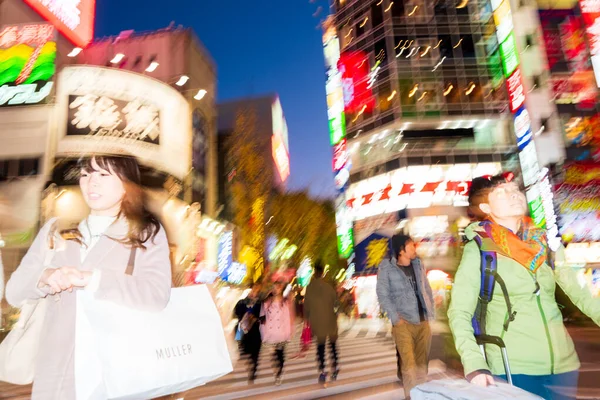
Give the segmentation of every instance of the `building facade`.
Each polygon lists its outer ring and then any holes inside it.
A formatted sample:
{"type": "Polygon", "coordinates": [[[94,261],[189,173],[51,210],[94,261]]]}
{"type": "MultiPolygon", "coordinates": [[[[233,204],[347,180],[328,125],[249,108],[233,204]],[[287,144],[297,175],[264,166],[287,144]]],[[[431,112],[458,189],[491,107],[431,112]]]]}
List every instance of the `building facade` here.
{"type": "Polygon", "coordinates": [[[555,221],[545,166],[561,162],[565,155],[561,128],[551,90],[546,83],[546,62],[536,2],[530,1],[493,0],[459,2],[440,0],[420,0],[409,2],[385,0],[363,1],[335,0],[335,13],[325,22],[323,43],[325,53],[329,125],[337,190],[337,215],[339,252],[357,272],[366,272],[386,253],[367,251],[369,244],[402,229],[420,241],[419,251],[430,267],[453,271],[461,231],[468,222],[466,210],[468,190],[472,177],[510,171],[525,185],[531,213],[538,224],[554,229],[555,221]]]}
{"type": "Polygon", "coordinates": [[[266,140],[260,140],[266,146],[261,152],[268,155],[267,159],[271,166],[273,173],[273,188],[277,190],[285,190],[290,173],[289,142],[287,125],[279,97],[276,93],[257,97],[237,99],[220,103],[218,107],[218,146],[219,150],[218,154],[219,206],[222,210],[224,218],[232,221],[233,213],[231,200],[228,188],[228,183],[231,179],[231,169],[232,163],[228,161],[229,142],[236,139],[236,118],[239,112],[249,112],[254,114],[256,118],[255,134],[266,140]]]}

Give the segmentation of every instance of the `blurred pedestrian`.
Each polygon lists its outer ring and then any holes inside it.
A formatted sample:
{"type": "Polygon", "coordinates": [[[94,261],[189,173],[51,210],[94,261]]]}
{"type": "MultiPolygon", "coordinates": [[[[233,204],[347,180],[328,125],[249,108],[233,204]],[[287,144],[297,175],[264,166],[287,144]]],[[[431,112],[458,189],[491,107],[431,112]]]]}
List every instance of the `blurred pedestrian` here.
{"type": "Polygon", "coordinates": [[[392,330],[398,353],[399,363],[402,371],[397,371],[403,382],[405,397],[409,400],[411,388],[427,381],[429,354],[431,342],[431,330],[428,321],[434,318],[434,307],[432,291],[426,276],[426,271],[417,255],[414,241],[409,236],[398,234],[392,237],[392,257],[382,261],[379,267],[376,290],[381,309],[385,312],[393,325],[392,330]]]}
{"type": "Polygon", "coordinates": [[[314,264],[314,273],[305,293],[304,311],[306,318],[309,322],[312,333],[317,339],[317,353],[319,365],[319,375],[318,382],[325,383],[328,375],[325,368],[325,349],[328,338],[330,347],[332,360],[331,369],[332,369],[331,380],[335,381],[340,371],[338,365],[338,356],[336,344],[338,336],[338,330],[337,317],[335,310],[337,299],[336,289],[323,279],[324,267],[320,261],[314,264]]]}
{"type": "Polygon", "coordinates": [[[474,336],[473,317],[481,323],[478,328],[484,334],[502,337],[505,344],[514,385],[546,399],[557,400],[575,399],[576,395],[580,363],[572,340],[565,326],[555,295],[556,285],[560,286],[574,304],[594,320],[595,324],[600,324],[600,299],[593,297],[588,287],[579,285],[577,270],[566,263],[564,247],[559,246],[555,254],[549,249],[545,230],[536,226],[527,216],[527,200],[518,185],[502,176],[474,178],[469,195],[470,212],[479,220],[466,228],[465,233],[470,241],[465,246],[461,262],[456,273],[448,315],[451,328],[467,379],[480,386],[493,385],[495,376],[506,380],[500,348],[486,345],[484,355],[474,336]],[[480,294],[482,278],[482,257],[485,252],[485,262],[496,266],[495,287],[491,301],[484,306],[480,294]]]}
{"type": "Polygon", "coordinates": [[[271,295],[263,304],[260,316],[262,321],[260,327],[262,342],[273,347],[274,351],[273,355],[275,367],[275,381],[276,385],[280,385],[282,381],[285,358],[285,348],[293,336],[295,324],[295,316],[293,296],[284,297],[283,294],[286,284],[285,282],[279,281],[274,283],[271,295]]]}
{"type": "MultiPolygon", "coordinates": [[[[76,312],[76,290],[84,290],[94,293],[96,298],[141,310],[157,312],[165,308],[169,300],[171,288],[171,267],[167,237],[161,225],[145,208],[138,163],[133,157],[96,156],[80,162],[80,186],[83,198],[91,212],[75,229],[59,230],[60,223],[53,220],[42,227],[21,263],[8,282],[6,288],[6,299],[13,306],[20,307],[26,302],[48,297],[43,330],[35,365],[32,399],[57,400],[76,399],[74,365],[76,312]],[[54,254],[50,265],[42,265],[49,248],[54,248],[54,254]],[[131,275],[127,272],[134,257],[135,269],[131,275]]],[[[96,398],[106,398],[96,392],[96,398]]],[[[86,370],[76,372],[85,375],[86,370]]]]}
{"type": "Polygon", "coordinates": [[[257,373],[262,342],[260,328],[261,298],[260,300],[261,286],[259,283],[254,283],[247,297],[238,301],[235,307],[235,313],[242,332],[241,347],[243,353],[249,356],[249,368],[248,380],[250,384],[254,383],[257,373]]]}

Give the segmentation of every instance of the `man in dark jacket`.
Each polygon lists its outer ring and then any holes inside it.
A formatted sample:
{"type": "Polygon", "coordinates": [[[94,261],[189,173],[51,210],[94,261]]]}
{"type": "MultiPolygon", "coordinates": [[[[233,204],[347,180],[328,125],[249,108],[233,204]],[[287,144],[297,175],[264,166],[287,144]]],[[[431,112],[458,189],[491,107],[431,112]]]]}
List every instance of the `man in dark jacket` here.
{"type": "Polygon", "coordinates": [[[317,340],[317,352],[319,363],[319,383],[325,383],[327,378],[327,373],[325,370],[325,349],[327,338],[329,338],[332,361],[332,374],[331,379],[336,380],[339,372],[337,350],[336,343],[338,335],[337,314],[336,316],[335,308],[337,301],[337,295],[335,289],[323,279],[324,267],[320,262],[316,262],[314,268],[314,274],[307,288],[305,297],[304,308],[305,317],[309,322],[313,334],[317,340]]]}
{"type": "Polygon", "coordinates": [[[397,234],[392,237],[393,258],[382,261],[379,267],[376,290],[381,309],[386,313],[393,326],[392,331],[399,355],[403,383],[406,398],[410,399],[410,389],[426,381],[429,353],[431,341],[431,332],[429,323],[434,317],[434,305],[432,291],[426,276],[426,271],[417,256],[415,244],[409,236],[397,234]]]}

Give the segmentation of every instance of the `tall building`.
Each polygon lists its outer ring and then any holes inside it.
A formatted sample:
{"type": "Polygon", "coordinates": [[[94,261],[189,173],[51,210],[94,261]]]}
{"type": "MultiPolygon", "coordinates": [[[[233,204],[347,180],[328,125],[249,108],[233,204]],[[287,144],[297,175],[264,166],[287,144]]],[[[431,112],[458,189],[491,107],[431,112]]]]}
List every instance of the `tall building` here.
{"type": "Polygon", "coordinates": [[[217,184],[216,173],[216,134],[217,130],[216,107],[216,67],[210,55],[192,29],[171,26],[157,31],[146,32],[124,31],[113,37],[97,39],[74,57],[74,62],[78,64],[103,66],[132,71],[161,81],[171,86],[183,95],[192,108],[193,149],[192,156],[192,170],[183,185],[189,189],[183,196],[189,202],[200,202],[203,211],[212,216],[216,213],[217,184]]]}
{"type": "Polygon", "coordinates": [[[564,157],[564,148],[552,92],[543,73],[546,67],[545,54],[537,39],[540,24],[535,1],[494,0],[464,1],[428,0],[402,1],[380,0],[367,1],[334,0],[335,13],[325,22],[323,39],[327,76],[326,92],[334,170],[338,190],[337,213],[339,251],[342,258],[349,258],[351,267],[363,273],[376,265],[377,257],[367,256],[368,245],[402,228],[420,241],[419,251],[430,267],[451,270],[456,266],[453,258],[459,233],[468,222],[466,210],[468,188],[473,177],[510,171],[525,183],[531,214],[539,225],[554,229],[555,221],[545,166],[560,162],[564,157]]]}
{"type": "Polygon", "coordinates": [[[228,162],[228,142],[234,138],[236,118],[239,112],[249,111],[255,114],[256,120],[255,133],[267,140],[263,141],[267,147],[263,151],[270,163],[273,173],[273,188],[277,190],[284,190],[290,174],[289,143],[287,126],[280,100],[277,93],[255,97],[236,99],[218,104],[218,146],[219,150],[218,155],[219,204],[224,218],[231,221],[233,212],[228,187],[232,172],[228,167],[232,164],[228,162]]]}

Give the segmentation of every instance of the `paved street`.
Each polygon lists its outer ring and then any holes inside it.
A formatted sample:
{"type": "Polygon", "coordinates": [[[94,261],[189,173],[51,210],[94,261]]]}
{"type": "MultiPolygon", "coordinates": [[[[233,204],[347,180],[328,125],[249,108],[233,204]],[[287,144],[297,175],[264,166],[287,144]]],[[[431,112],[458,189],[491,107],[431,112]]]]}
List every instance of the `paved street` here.
{"type": "MultiPolygon", "coordinates": [[[[288,348],[284,380],[282,386],[275,386],[271,364],[271,350],[267,347],[263,347],[258,377],[254,385],[248,385],[246,368],[244,360],[238,360],[234,372],[203,387],[192,390],[185,395],[186,399],[207,399],[211,400],[224,399],[322,399],[400,399],[404,398],[402,388],[396,377],[396,360],[393,342],[388,324],[379,320],[359,320],[357,321],[343,321],[340,325],[339,351],[341,372],[337,382],[329,383],[325,388],[317,383],[316,353],[314,343],[304,358],[293,358],[299,351],[299,342],[297,338],[288,348]]],[[[592,327],[569,329],[576,342],[578,352],[582,360],[579,396],[582,399],[600,399],[600,329],[592,327]]],[[[433,379],[455,374],[458,371],[447,371],[447,366],[453,365],[445,349],[448,344],[444,339],[448,329],[442,324],[436,323],[433,328],[435,333],[432,346],[432,360],[430,364],[430,374],[433,379]]],[[[23,400],[29,398],[29,387],[12,386],[0,383],[0,399],[23,400]]]]}

